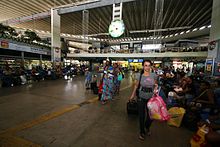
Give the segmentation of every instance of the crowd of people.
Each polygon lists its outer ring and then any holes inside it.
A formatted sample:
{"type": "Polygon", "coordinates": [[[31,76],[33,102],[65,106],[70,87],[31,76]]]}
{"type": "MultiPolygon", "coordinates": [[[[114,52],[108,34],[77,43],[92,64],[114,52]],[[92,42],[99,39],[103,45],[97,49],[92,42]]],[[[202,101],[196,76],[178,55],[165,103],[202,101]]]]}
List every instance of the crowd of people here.
{"type": "MultiPolygon", "coordinates": [[[[85,73],[86,78],[85,79],[85,83],[86,89],[87,89],[91,88],[93,91],[97,89],[97,94],[99,94],[100,100],[102,104],[106,104],[108,101],[113,100],[115,95],[119,94],[120,90],[121,81],[124,77],[124,72],[123,72],[121,67],[118,63],[114,63],[113,66],[111,61],[107,59],[105,65],[101,74],[101,77],[98,83],[97,78],[97,76],[96,75],[92,75],[91,69],[87,69],[87,70],[85,73]]],[[[96,93],[95,91],[94,93],[96,93]]]]}
{"type": "Polygon", "coordinates": [[[85,66],[82,66],[78,67],[75,65],[68,65],[70,66],[62,67],[61,65],[57,65],[52,67],[47,67],[45,64],[44,68],[41,66],[32,66],[32,68],[30,69],[26,68],[22,65],[14,67],[12,67],[8,64],[4,64],[6,65],[4,67],[0,67],[0,83],[2,87],[12,87],[18,85],[22,85],[33,82],[34,81],[39,81],[47,79],[48,80],[54,80],[62,78],[66,79],[70,79],[70,77],[74,77],[74,75],[78,75],[79,74],[84,75],[85,70],[85,66]]]}
{"type": "MultiPolygon", "coordinates": [[[[181,69],[174,70],[171,66],[171,68],[165,67],[163,70],[162,74],[157,72],[153,66],[150,60],[144,60],[142,64],[143,68],[140,72],[133,73],[134,79],[135,81],[134,88],[129,99],[130,100],[136,99],[138,104],[139,124],[140,130],[138,139],[145,140],[145,136],[151,134],[150,128],[152,121],[150,117],[148,112],[147,103],[151,97],[156,94],[162,95],[161,96],[166,103],[168,109],[174,107],[183,107],[186,111],[182,124],[189,129],[195,131],[198,127],[198,122],[203,121],[208,119],[214,115],[219,114],[220,102],[220,80],[214,81],[210,79],[206,79],[204,75],[197,71],[190,75],[188,73],[181,69]]],[[[120,66],[116,63],[112,66],[110,61],[108,59],[104,68],[103,75],[101,79],[101,87],[99,84],[99,89],[102,89],[100,99],[102,104],[105,104],[109,100],[114,99],[114,95],[120,91],[120,82],[118,78],[121,72],[120,66]]],[[[211,136],[210,144],[216,144],[212,142],[213,138],[211,136]]],[[[209,142],[210,133],[206,135],[209,142]]],[[[218,136],[218,130],[213,134],[218,136]]]]}
{"type": "MultiPolygon", "coordinates": [[[[156,94],[160,95],[166,103],[168,109],[172,107],[180,107],[185,108],[186,112],[182,124],[191,130],[196,130],[200,121],[205,121],[215,115],[219,116],[220,100],[220,80],[212,80],[207,78],[199,72],[194,72],[190,75],[183,70],[179,69],[175,70],[171,66],[170,68],[166,67],[160,72],[154,68],[150,60],[144,60],[142,64],[142,68],[140,72],[136,72],[132,74],[134,82],[134,87],[129,100],[137,99],[139,118],[140,131],[139,138],[141,140],[145,140],[146,135],[151,135],[150,127],[152,122],[148,112],[147,103],[151,97],[156,94]]],[[[113,65],[110,60],[107,59],[99,78],[93,72],[91,68],[87,68],[85,67],[82,73],[85,75],[85,89],[92,89],[95,94],[99,95],[99,99],[102,104],[106,104],[109,100],[114,100],[116,95],[120,94],[120,88],[121,82],[125,75],[121,66],[116,61],[113,65]]],[[[63,69],[59,66],[53,69],[38,67],[34,67],[30,70],[26,70],[23,66],[13,69],[6,65],[5,68],[0,70],[0,75],[3,86],[12,86],[18,84],[25,84],[28,80],[30,78],[35,81],[39,81],[43,79],[54,79],[62,77],[69,74],[73,74],[76,72],[73,67],[69,66],[63,69]]],[[[213,130],[207,134],[207,141],[211,144],[216,144],[216,139],[220,137],[219,130],[212,126],[209,127],[213,130]]],[[[217,126],[220,121],[213,121],[217,126]]],[[[218,139],[217,143],[219,143],[218,139]]]]}

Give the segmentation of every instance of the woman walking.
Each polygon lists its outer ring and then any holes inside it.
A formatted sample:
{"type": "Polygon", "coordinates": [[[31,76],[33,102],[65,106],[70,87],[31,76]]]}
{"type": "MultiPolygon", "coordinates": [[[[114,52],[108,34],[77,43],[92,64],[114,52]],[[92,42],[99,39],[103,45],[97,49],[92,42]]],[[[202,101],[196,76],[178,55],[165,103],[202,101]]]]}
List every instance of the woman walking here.
{"type": "Polygon", "coordinates": [[[147,104],[148,100],[154,95],[152,94],[156,94],[157,88],[158,90],[157,78],[156,74],[151,72],[152,64],[150,60],[144,60],[142,63],[143,68],[141,72],[141,73],[136,75],[136,82],[132,93],[130,99],[131,100],[135,98],[135,95],[137,95],[138,107],[139,118],[140,132],[139,138],[140,140],[144,140],[145,139],[145,135],[150,135],[150,128],[152,121],[150,118],[148,111],[147,104]]]}
{"type": "Polygon", "coordinates": [[[106,66],[104,68],[103,83],[103,87],[101,99],[102,104],[104,104],[108,101],[106,100],[112,100],[113,92],[113,79],[114,75],[113,74],[113,67],[111,66],[111,62],[108,60],[106,60],[106,66]]]}

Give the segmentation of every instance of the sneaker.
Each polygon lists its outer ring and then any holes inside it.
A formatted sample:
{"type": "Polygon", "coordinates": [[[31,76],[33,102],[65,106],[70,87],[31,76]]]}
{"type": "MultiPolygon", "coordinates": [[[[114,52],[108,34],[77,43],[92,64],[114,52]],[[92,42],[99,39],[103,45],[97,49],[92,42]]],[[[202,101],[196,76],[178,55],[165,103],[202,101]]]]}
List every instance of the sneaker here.
{"type": "Polygon", "coordinates": [[[100,102],[104,105],[105,103],[106,105],[106,101],[105,101],[100,102]]]}
{"type": "Polygon", "coordinates": [[[149,136],[151,136],[151,131],[148,131],[147,134],[149,136]]]}
{"type": "Polygon", "coordinates": [[[139,139],[142,141],[146,140],[145,139],[144,136],[145,138],[144,134],[141,133],[138,138],[139,139]]]}

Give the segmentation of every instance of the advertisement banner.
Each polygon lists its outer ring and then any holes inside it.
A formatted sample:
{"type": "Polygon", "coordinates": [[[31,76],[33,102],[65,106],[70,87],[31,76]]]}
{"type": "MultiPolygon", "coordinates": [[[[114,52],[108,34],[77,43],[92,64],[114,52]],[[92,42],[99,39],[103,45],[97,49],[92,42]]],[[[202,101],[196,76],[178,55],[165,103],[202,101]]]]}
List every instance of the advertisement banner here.
{"type": "Polygon", "coordinates": [[[214,63],[213,59],[206,59],[206,73],[212,75],[213,75],[213,63],[214,63]]]}
{"type": "Polygon", "coordinates": [[[8,41],[2,40],[0,44],[1,46],[0,47],[3,48],[9,48],[9,44],[8,41]]]}
{"type": "Polygon", "coordinates": [[[9,43],[8,49],[12,50],[21,51],[34,53],[46,55],[50,55],[51,53],[49,49],[48,50],[46,49],[39,48],[27,46],[17,44],[11,43],[9,43]]]}
{"type": "Polygon", "coordinates": [[[61,49],[58,47],[54,47],[53,52],[53,61],[57,62],[61,62],[61,49]]]}

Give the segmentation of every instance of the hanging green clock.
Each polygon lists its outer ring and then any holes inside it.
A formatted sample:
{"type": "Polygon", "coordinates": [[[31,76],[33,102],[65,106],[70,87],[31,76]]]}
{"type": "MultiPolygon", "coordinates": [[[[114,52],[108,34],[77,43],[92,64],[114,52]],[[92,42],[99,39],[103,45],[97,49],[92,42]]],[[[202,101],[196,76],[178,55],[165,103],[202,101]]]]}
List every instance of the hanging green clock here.
{"type": "Polygon", "coordinates": [[[112,21],[109,27],[109,33],[111,37],[115,38],[119,37],[123,34],[125,30],[125,26],[123,20],[115,20],[113,21],[112,21]]]}

